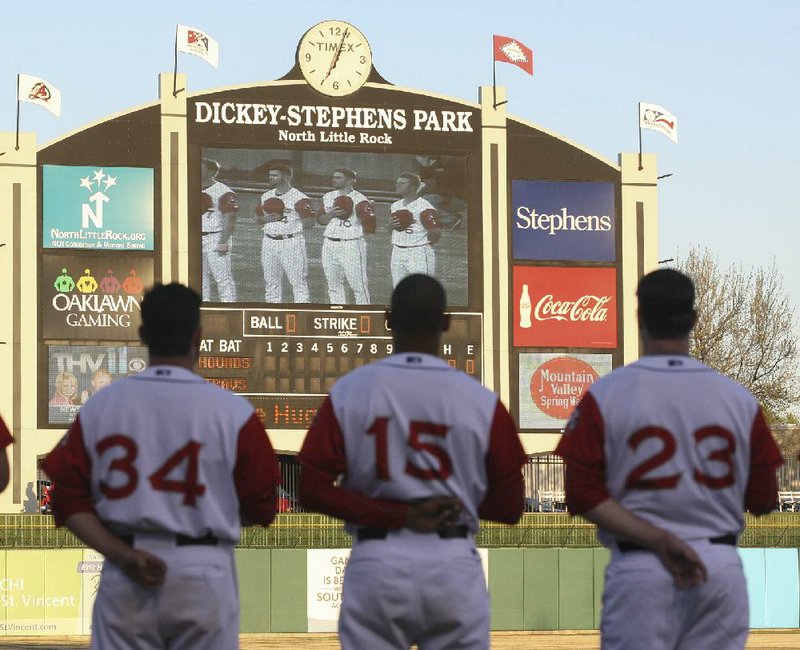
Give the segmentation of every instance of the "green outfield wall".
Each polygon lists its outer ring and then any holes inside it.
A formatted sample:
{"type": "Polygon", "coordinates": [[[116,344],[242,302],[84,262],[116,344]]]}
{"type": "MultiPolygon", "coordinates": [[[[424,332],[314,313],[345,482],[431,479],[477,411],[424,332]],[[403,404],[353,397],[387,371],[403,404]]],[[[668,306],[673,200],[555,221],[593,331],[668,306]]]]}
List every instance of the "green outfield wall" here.
{"type": "MultiPolygon", "coordinates": [[[[496,630],[595,630],[599,625],[604,570],[610,554],[602,548],[498,548],[481,550],[492,602],[492,628],[496,630]]],[[[236,555],[241,605],[241,631],[250,633],[334,631],[341,598],[341,581],[350,549],[274,549],[236,548],[236,555]]],[[[91,610],[99,581],[103,558],[89,549],[25,549],[0,551],[0,635],[86,635],[91,633],[91,610]]],[[[752,628],[800,628],[800,581],[798,549],[770,549],[740,548],[749,588],[752,628]]]]}

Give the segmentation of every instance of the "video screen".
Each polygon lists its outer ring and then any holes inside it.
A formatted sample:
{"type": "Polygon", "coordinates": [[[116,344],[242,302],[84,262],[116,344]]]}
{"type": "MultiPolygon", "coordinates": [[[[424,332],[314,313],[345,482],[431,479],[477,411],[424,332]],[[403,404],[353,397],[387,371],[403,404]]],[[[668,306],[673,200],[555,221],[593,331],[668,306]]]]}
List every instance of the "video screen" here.
{"type": "Polygon", "coordinates": [[[51,345],[47,347],[48,369],[47,394],[48,414],[48,424],[69,424],[73,422],[81,406],[93,395],[115,380],[145,370],[148,364],[148,350],[141,346],[73,346],[51,345]]]}
{"type": "Polygon", "coordinates": [[[468,201],[466,156],[445,156],[381,153],[203,148],[201,152],[199,192],[190,199],[190,213],[200,220],[202,295],[205,302],[343,305],[388,305],[394,285],[410,273],[423,273],[437,277],[446,289],[450,306],[468,304],[468,201]]]}

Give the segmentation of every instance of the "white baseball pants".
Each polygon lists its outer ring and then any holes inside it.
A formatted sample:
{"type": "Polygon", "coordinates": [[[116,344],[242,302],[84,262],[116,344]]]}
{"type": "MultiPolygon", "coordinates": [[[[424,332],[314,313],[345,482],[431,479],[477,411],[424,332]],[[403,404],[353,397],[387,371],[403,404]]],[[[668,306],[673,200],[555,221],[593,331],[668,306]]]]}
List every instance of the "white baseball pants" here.
{"type": "Polygon", "coordinates": [[[601,629],[603,650],[655,650],[744,649],[749,627],[749,609],[746,584],[741,562],[735,547],[702,542],[692,545],[708,568],[708,581],[693,589],[679,590],[656,556],[648,552],[615,553],[606,571],[601,629]]]}
{"type": "Polygon", "coordinates": [[[294,303],[308,303],[310,298],[307,277],[307,256],[305,240],[303,233],[297,233],[289,238],[275,239],[265,235],[262,244],[262,264],[264,272],[265,288],[265,303],[277,303],[282,302],[282,279],[284,272],[292,287],[294,303]]]}
{"type": "Polygon", "coordinates": [[[339,637],[344,650],[406,650],[416,643],[420,650],[445,650],[455,648],[470,650],[484,650],[488,648],[490,619],[489,600],[480,558],[472,538],[441,539],[435,534],[420,534],[407,530],[391,531],[385,540],[355,541],[345,572],[342,607],[339,622],[339,637]]]}

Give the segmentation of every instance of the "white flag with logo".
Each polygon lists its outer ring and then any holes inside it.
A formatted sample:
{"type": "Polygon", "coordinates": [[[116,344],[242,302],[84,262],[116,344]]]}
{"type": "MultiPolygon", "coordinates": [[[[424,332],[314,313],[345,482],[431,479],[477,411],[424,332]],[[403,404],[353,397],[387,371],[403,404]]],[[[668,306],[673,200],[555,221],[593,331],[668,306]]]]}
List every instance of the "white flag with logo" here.
{"type": "Polygon", "coordinates": [[[663,107],[651,103],[639,102],[640,120],[640,128],[650,129],[661,132],[672,140],[677,143],[677,118],[663,107]]]}
{"type": "Polygon", "coordinates": [[[60,117],[61,105],[61,91],[47,81],[35,76],[24,74],[18,74],[18,100],[43,106],[57,117],[60,117]]]}
{"type": "Polygon", "coordinates": [[[177,51],[195,55],[203,59],[214,67],[218,67],[219,53],[219,47],[217,41],[201,30],[195,28],[182,25],[177,25],[176,44],[177,51]]]}

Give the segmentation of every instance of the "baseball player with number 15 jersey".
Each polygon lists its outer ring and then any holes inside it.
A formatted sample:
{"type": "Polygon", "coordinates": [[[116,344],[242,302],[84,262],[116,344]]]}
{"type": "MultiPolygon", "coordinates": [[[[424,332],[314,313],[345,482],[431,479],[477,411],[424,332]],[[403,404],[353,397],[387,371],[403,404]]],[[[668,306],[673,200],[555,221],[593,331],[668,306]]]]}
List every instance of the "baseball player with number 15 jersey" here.
{"type": "Polygon", "coordinates": [[[300,495],[303,506],[343,519],[354,542],[344,579],[342,608],[339,623],[340,640],[345,650],[407,649],[415,643],[422,650],[457,648],[485,649],[489,642],[489,603],[481,565],[474,543],[480,517],[515,524],[524,509],[521,467],[526,460],[512,419],[496,395],[436,357],[441,332],[447,328],[444,292],[437,280],[419,274],[406,277],[395,289],[389,314],[396,354],[344,375],[333,387],[310,428],[299,456],[302,469],[300,495]]]}
{"type": "Polygon", "coordinates": [[[603,594],[602,645],[604,649],[650,650],[743,649],[748,633],[748,603],[744,573],[735,545],[744,526],[743,508],[760,515],[770,512],[777,501],[776,468],[783,462],[755,398],[746,389],[689,356],[688,334],[694,322],[694,289],[690,280],[678,271],[663,269],[645,276],[639,284],[639,322],[645,357],[596,381],[581,400],[556,451],[567,464],[566,494],[570,510],[598,523],[600,540],[613,551],[603,594]]]}

